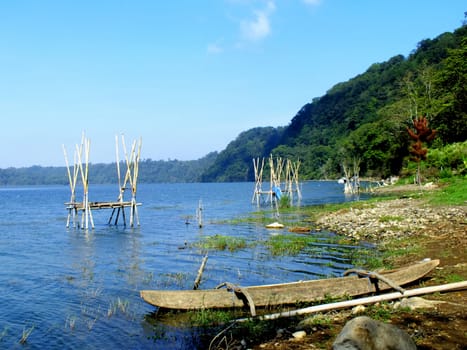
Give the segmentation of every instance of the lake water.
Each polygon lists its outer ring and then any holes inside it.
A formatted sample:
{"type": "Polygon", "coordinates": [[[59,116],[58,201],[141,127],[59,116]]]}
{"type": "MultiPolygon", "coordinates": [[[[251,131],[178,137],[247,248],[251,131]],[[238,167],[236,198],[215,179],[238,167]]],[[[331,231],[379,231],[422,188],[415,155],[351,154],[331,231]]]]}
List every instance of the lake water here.
{"type": "MultiPolygon", "coordinates": [[[[243,217],[259,209],[251,203],[254,183],[207,184],[141,184],[138,189],[140,227],[107,226],[110,210],[93,211],[95,229],[87,230],[66,227],[67,212],[64,205],[71,197],[67,186],[45,187],[0,188],[0,348],[25,349],[196,349],[192,336],[180,327],[162,325],[164,337],[154,336],[154,325],[158,322],[151,316],[155,308],[145,303],[139,296],[140,289],[192,289],[204,253],[191,245],[205,236],[216,234],[241,237],[249,242],[266,240],[271,235],[277,233],[257,224],[228,224],[227,220],[243,217]],[[200,230],[194,217],[200,199],[202,200],[205,225],[200,230]],[[19,344],[23,332],[31,332],[24,344],[19,344]]],[[[339,275],[346,269],[352,267],[349,262],[349,250],[359,248],[326,244],[324,240],[312,250],[293,257],[272,257],[262,244],[238,252],[210,251],[200,288],[210,288],[226,281],[244,286],[265,283],[275,283],[339,275]]],[[[302,186],[302,205],[336,202],[352,200],[344,196],[342,186],[334,182],[304,182],[302,186]]],[[[118,194],[118,186],[90,185],[90,201],[114,201],[118,194]]],[[[259,210],[269,210],[268,205],[259,210]]],[[[271,214],[271,221],[277,220],[271,214]]]]}

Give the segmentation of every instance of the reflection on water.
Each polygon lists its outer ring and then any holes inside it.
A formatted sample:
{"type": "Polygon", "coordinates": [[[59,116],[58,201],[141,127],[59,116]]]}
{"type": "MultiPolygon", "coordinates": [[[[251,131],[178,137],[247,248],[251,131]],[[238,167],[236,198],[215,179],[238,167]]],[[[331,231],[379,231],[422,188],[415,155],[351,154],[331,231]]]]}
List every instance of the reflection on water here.
{"type": "MultiPolygon", "coordinates": [[[[111,211],[102,210],[92,212],[96,228],[88,231],[65,227],[67,213],[63,204],[69,200],[69,187],[29,187],[0,189],[0,259],[2,266],[0,277],[0,347],[28,349],[56,348],[65,349],[99,349],[120,348],[143,349],[192,348],[200,336],[179,326],[159,323],[151,317],[155,309],[138,298],[140,289],[191,289],[204,253],[192,245],[204,236],[219,234],[243,238],[248,242],[265,242],[273,232],[259,225],[243,223],[232,225],[225,223],[230,219],[245,216],[258,209],[251,201],[254,184],[250,183],[229,184],[169,184],[139,185],[138,201],[144,203],[139,209],[141,227],[131,228],[106,226],[111,211]],[[196,223],[195,215],[200,198],[203,204],[204,226],[200,229],[196,223]],[[23,331],[32,330],[24,344],[20,344],[23,331]]],[[[252,244],[240,251],[210,251],[200,288],[210,288],[227,281],[241,285],[284,282],[340,275],[344,269],[351,267],[349,257],[357,247],[328,243],[328,233],[315,234],[318,240],[298,255],[289,257],[273,257],[263,244],[252,244]]],[[[347,201],[340,186],[333,182],[306,182],[302,188],[302,205],[347,201]]],[[[112,186],[94,186],[90,185],[90,201],[114,200],[118,190],[112,186]]]]}

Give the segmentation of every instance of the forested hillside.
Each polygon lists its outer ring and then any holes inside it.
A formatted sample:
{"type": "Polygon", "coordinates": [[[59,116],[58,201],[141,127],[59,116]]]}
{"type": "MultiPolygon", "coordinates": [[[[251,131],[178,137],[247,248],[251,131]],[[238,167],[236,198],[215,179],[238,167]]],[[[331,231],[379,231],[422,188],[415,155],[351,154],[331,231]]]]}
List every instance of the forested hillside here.
{"type": "Polygon", "coordinates": [[[242,134],[221,153],[214,164],[202,176],[203,181],[253,180],[252,159],[258,157],[278,156],[292,160],[301,159],[301,179],[335,178],[341,176],[342,162],[360,159],[360,175],[383,177],[399,174],[408,160],[408,145],[410,141],[406,129],[415,117],[426,116],[431,127],[439,131],[432,147],[441,147],[446,144],[465,141],[467,133],[467,27],[463,26],[452,33],[445,33],[434,39],[422,40],[414,51],[406,58],[401,55],[396,56],[383,63],[375,63],[364,73],[334,86],[323,96],[302,107],[286,128],[277,130],[272,128],[254,129],[242,134]],[[268,139],[267,132],[272,140],[276,141],[278,136],[277,146],[271,150],[271,143],[262,149],[246,147],[249,139],[268,139]]]}
{"type": "Polygon", "coordinates": [[[208,182],[217,181],[221,182],[244,181],[250,181],[254,179],[254,172],[252,164],[252,158],[271,153],[279,143],[283,134],[283,128],[263,127],[257,127],[241,133],[238,137],[227,146],[225,150],[218,155],[214,163],[201,175],[201,181],[208,182]]]}
{"type": "MultiPolygon", "coordinates": [[[[464,172],[467,164],[467,131],[467,25],[462,26],[452,33],[444,33],[433,39],[423,39],[408,57],[400,55],[390,58],[385,62],[373,64],[363,73],[345,82],[336,84],[323,96],[316,98],[302,107],[287,126],[277,127],[258,127],[243,132],[220,153],[214,152],[198,160],[188,161],[171,160],[167,161],[143,160],[140,164],[139,183],[162,182],[199,182],[254,181],[253,158],[272,156],[301,161],[300,180],[334,178],[342,176],[342,163],[356,160],[360,161],[360,175],[383,178],[406,171],[409,161],[409,136],[406,127],[411,127],[413,118],[423,116],[427,118],[430,127],[437,130],[436,138],[430,146],[429,158],[440,169],[461,167],[464,172]]],[[[0,185],[12,185],[68,184],[66,167],[33,167],[0,169],[0,185]]],[[[90,179],[91,183],[117,183],[116,168],[114,164],[90,164],[90,179]]]]}

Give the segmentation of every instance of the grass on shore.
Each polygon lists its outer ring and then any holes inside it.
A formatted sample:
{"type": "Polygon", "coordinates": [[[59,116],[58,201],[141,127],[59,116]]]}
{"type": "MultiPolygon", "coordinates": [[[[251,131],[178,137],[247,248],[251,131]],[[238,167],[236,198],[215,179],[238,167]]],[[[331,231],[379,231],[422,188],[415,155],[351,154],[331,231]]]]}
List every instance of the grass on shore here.
{"type": "Polygon", "coordinates": [[[429,203],[435,205],[467,205],[467,178],[452,178],[447,182],[440,183],[440,188],[438,191],[434,191],[429,198],[429,203]]]}
{"type": "Polygon", "coordinates": [[[451,178],[447,181],[443,181],[438,184],[438,189],[434,190],[428,190],[423,187],[416,187],[411,190],[397,192],[398,185],[393,185],[396,191],[382,192],[376,191],[372,197],[364,201],[317,205],[303,208],[303,212],[308,216],[310,221],[314,221],[318,218],[323,215],[343,209],[350,208],[361,209],[370,207],[377,202],[405,197],[417,198],[426,200],[430,205],[445,206],[467,205],[467,178],[451,178]]]}

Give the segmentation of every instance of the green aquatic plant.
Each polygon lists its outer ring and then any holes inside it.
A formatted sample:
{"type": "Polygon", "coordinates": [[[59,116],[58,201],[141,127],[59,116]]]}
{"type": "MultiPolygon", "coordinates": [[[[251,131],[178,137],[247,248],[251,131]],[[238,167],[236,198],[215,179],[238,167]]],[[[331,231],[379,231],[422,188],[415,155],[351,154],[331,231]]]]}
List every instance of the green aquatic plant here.
{"type": "Polygon", "coordinates": [[[119,310],[122,314],[127,315],[129,311],[129,304],[130,304],[128,300],[124,300],[119,297],[117,297],[116,301],[114,301],[110,302],[107,312],[107,317],[110,317],[117,313],[119,310]]]}
{"type": "Polygon", "coordinates": [[[117,305],[118,309],[124,314],[128,314],[127,313],[129,309],[129,301],[127,300],[123,300],[118,297],[117,300],[117,305]]]}
{"type": "Polygon", "coordinates": [[[232,237],[230,236],[220,235],[216,235],[203,237],[200,242],[195,243],[195,246],[204,250],[228,250],[232,252],[242,249],[246,248],[247,246],[246,240],[242,238],[232,237]]]}
{"type": "Polygon", "coordinates": [[[201,309],[203,310],[192,311],[188,313],[188,322],[192,325],[198,327],[209,327],[216,324],[222,324],[227,323],[231,321],[235,318],[235,314],[230,311],[219,310],[209,309],[201,309]]]}
{"type": "Polygon", "coordinates": [[[348,257],[350,261],[350,264],[356,267],[363,268],[371,270],[379,269],[380,268],[385,267],[382,254],[378,250],[369,248],[370,249],[355,249],[350,252],[348,257]]]}
{"type": "Polygon", "coordinates": [[[270,252],[274,256],[291,256],[299,254],[301,252],[311,244],[316,242],[318,240],[316,238],[310,235],[281,234],[282,235],[278,235],[272,236],[264,243],[270,252]]]}
{"type": "Polygon", "coordinates": [[[279,208],[283,209],[284,208],[290,208],[291,206],[291,200],[289,196],[285,196],[285,195],[281,197],[279,201],[279,208]]]}

